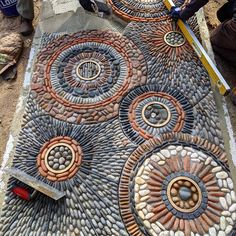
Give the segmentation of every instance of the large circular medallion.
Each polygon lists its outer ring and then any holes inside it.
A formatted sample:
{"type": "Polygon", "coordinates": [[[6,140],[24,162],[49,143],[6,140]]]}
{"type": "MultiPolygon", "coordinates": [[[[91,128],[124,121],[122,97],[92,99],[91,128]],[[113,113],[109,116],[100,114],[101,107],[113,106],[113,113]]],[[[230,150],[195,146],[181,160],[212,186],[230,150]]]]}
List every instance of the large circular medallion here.
{"type": "Polygon", "coordinates": [[[162,133],[173,131],[178,132],[182,131],[190,134],[192,129],[193,115],[192,107],[188,101],[182,94],[175,90],[170,89],[166,87],[161,87],[157,85],[146,85],[134,89],[122,100],[120,107],[120,120],[124,133],[134,142],[139,144],[153,137],[155,137],[162,133]]]}
{"type": "Polygon", "coordinates": [[[230,233],[236,220],[232,213],[236,199],[225,155],[217,146],[199,138],[180,133],[176,134],[162,134],[159,139],[152,139],[139,146],[130,156],[124,166],[120,181],[119,194],[121,214],[129,233],[133,235],[172,235],[176,234],[189,236],[193,234],[203,235],[206,234],[213,235],[225,229],[230,233]]]}
{"type": "Polygon", "coordinates": [[[80,32],[74,35],[64,36],[55,41],[53,41],[39,54],[37,66],[35,70],[32,87],[33,92],[41,107],[45,110],[52,116],[65,121],[75,123],[89,123],[105,121],[117,115],[119,103],[123,96],[129,89],[146,81],[146,63],[141,53],[138,49],[130,40],[115,33],[99,31],[86,31],[80,32]],[[53,48],[57,48],[54,52],[53,48]]]}

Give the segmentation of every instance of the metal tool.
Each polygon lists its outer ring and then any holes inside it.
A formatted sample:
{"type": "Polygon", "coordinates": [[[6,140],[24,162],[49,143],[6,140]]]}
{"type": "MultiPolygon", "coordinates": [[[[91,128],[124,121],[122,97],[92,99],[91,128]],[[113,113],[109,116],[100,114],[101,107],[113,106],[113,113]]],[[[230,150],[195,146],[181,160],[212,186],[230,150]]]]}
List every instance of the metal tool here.
{"type": "MultiPolygon", "coordinates": [[[[210,58],[199,41],[198,40],[193,32],[190,28],[188,24],[179,19],[177,22],[178,25],[184,35],[189,43],[192,47],[201,61],[203,65],[207,71],[212,81],[217,87],[221,95],[226,95],[230,92],[230,88],[229,86],[223,77],[210,58]]],[[[175,5],[172,1],[173,0],[165,0],[163,1],[168,10],[170,11],[172,7],[176,6],[175,5]]]]}
{"type": "Polygon", "coordinates": [[[54,200],[58,200],[65,196],[65,193],[64,193],[60,191],[41,181],[40,181],[33,177],[18,169],[14,168],[5,168],[4,171],[13,177],[17,179],[31,187],[40,192],[54,199],[54,200]]]}

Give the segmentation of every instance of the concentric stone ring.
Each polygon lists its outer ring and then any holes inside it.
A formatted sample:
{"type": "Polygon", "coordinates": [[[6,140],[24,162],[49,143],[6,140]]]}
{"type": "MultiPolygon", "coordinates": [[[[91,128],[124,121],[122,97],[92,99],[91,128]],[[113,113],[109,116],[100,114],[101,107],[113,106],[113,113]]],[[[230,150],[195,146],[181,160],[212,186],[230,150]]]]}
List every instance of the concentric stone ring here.
{"type": "Polygon", "coordinates": [[[66,35],[49,43],[41,52],[38,56],[35,70],[32,83],[32,91],[41,108],[47,112],[52,116],[58,119],[72,123],[84,123],[88,124],[92,123],[103,122],[117,115],[120,102],[128,90],[138,85],[142,85],[146,80],[147,69],[145,60],[142,54],[132,41],[118,34],[107,31],[102,31],[93,30],[89,31],[82,31],[73,35],[66,35]],[[51,50],[56,47],[58,50],[51,50]]]}
{"type": "Polygon", "coordinates": [[[45,177],[51,181],[64,181],[73,177],[77,172],[82,162],[83,156],[82,151],[78,142],[74,140],[69,137],[64,137],[60,136],[50,140],[43,145],[37,158],[38,169],[40,174],[45,177]]]}
{"type": "Polygon", "coordinates": [[[179,92],[164,86],[163,87],[156,85],[146,85],[144,86],[137,87],[129,92],[127,96],[123,99],[120,105],[120,121],[123,131],[130,140],[138,144],[140,144],[146,140],[157,136],[162,133],[171,132],[169,131],[191,133],[193,123],[193,114],[192,107],[186,98],[179,92]]]}
{"type": "Polygon", "coordinates": [[[180,133],[169,133],[161,135],[159,139],[152,139],[140,145],[129,157],[124,166],[120,180],[119,190],[120,208],[123,220],[129,233],[133,235],[184,235],[188,236],[195,235],[218,235],[219,232],[231,232],[236,221],[234,211],[236,204],[236,199],[232,181],[224,152],[214,144],[200,138],[180,133]]]}

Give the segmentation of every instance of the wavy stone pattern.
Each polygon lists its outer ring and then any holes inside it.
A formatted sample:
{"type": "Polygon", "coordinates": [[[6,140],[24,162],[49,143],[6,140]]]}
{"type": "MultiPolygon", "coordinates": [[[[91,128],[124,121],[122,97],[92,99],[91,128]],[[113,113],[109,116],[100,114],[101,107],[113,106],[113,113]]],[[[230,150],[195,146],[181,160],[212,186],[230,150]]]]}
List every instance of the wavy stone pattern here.
{"type": "MultiPolygon", "coordinates": [[[[45,34],[42,40],[41,50],[37,57],[35,64],[31,90],[27,101],[23,123],[13,162],[13,166],[65,193],[65,197],[57,202],[40,193],[31,201],[24,201],[11,192],[12,186],[19,185],[25,187],[30,193],[34,190],[14,179],[10,178],[0,221],[0,235],[59,236],[71,235],[86,236],[165,236],[197,236],[201,235],[220,236],[233,236],[236,231],[232,228],[236,223],[236,198],[224,148],[218,121],[219,119],[210,89],[209,78],[198,59],[175,25],[169,20],[161,0],[143,0],[137,1],[125,0],[118,3],[135,7],[131,14],[122,8],[125,14],[116,10],[117,14],[128,20],[147,21],[155,21],[155,24],[134,22],[129,24],[123,36],[109,31],[84,31],[71,35],[45,34]],[[140,7],[144,9],[154,8],[155,14],[149,10],[140,11],[140,7]]],[[[191,18],[190,24],[195,33],[199,34],[195,19],[191,18]]],[[[119,4],[114,0],[109,0],[113,4],[119,4]]]]}

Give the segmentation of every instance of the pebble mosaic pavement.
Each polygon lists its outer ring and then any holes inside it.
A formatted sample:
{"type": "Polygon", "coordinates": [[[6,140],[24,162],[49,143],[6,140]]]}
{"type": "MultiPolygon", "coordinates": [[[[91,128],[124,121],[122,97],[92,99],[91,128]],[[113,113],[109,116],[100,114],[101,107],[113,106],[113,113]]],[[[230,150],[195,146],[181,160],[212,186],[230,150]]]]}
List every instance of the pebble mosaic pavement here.
{"type": "MultiPolygon", "coordinates": [[[[15,179],[10,178],[0,222],[0,235],[17,235],[42,236],[46,235],[115,236],[139,236],[143,235],[154,236],[196,236],[203,235],[218,236],[235,235],[236,211],[236,196],[230,174],[219,125],[219,119],[211,90],[208,76],[195,54],[175,25],[169,18],[161,0],[109,0],[115,13],[124,19],[131,21],[126,28],[123,35],[109,31],[82,31],[72,35],[55,36],[54,34],[45,34],[35,62],[31,88],[26,106],[22,128],[13,162],[14,166],[61,191],[65,192],[66,196],[58,201],[54,201],[39,192],[31,202],[22,200],[11,193],[11,188],[17,184],[27,187],[15,179]]],[[[196,19],[192,18],[189,22],[192,29],[198,35],[196,19]]]]}

